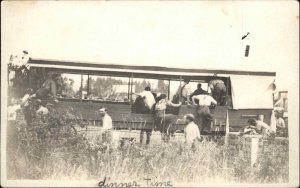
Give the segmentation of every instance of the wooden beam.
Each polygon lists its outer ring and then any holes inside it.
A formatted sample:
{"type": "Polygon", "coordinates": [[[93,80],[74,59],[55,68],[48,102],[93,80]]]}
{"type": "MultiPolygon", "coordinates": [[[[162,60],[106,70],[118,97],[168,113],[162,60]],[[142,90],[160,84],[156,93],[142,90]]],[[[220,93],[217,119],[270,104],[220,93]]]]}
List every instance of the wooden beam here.
{"type": "MultiPolygon", "coordinates": [[[[197,73],[218,74],[227,74],[248,75],[254,75],[271,76],[275,76],[276,74],[275,72],[261,71],[245,71],[233,70],[211,69],[203,69],[173,68],[169,67],[149,66],[142,66],[122,65],[114,64],[98,63],[94,63],[82,62],[54,60],[36,59],[31,59],[31,57],[28,64],[32,64],[32,65],[36,64],[45,65],[53,65],[55,68],[55,65],[60,66],[67,66],[71,68],[74,67],[91,67],[95,68],[116,69],[124,69],[131,70],[135,73],[138,73],[139,71],[143,71],[166,72],[174,72],[179,73],[176,75],[178,75],[182,72],[197,73]]],[[[119,72],[121,71],[116,71],[119,72]]]]}

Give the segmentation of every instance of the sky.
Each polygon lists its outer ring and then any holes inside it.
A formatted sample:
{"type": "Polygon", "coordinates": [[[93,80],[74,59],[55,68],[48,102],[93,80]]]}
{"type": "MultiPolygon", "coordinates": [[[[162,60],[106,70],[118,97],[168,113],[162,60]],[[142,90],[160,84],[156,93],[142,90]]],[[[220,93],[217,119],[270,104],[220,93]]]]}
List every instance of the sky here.
{"type": "Polygon", "coordinates": [[[277,71],[277,76],[276,80],[280,89],[286,90],[299,82],[291,79],[287,75],[298,74],[299,48],[299,4],[295,1],[186,1],[139,1],[93,1],[89,2],[71,1],[56,2],[52,1],[37,2],[33,1],[23,2],[1,2],[1,12],[2,26],[1,39],[2,62],[8,61],[10,54],[17,54],[26,49],[31,57],[47,59],[67,60],[104,63],[192,68],[206,68],[246,70],[277,71]],[[250,45],[249,57],[244,57],[245,45],[250,45]],[[240,40],[248,31],[250,35],[246,39],[240,40]]]}

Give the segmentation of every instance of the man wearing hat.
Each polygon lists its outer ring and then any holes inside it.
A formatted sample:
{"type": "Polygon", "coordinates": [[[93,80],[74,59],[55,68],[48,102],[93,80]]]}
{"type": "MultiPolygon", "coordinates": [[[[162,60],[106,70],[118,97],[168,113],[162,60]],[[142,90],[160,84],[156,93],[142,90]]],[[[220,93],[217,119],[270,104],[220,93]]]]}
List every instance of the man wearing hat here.
{"type": "Polygon", "coordinates": [[[196,139],[200,140],[200,132],[198,127],[194,122],[194,115],[192,114],[188,114],[184,116],[184,120],[187,125],[184,130],[186,143],[190,148],[194,143],[196,139]]]}

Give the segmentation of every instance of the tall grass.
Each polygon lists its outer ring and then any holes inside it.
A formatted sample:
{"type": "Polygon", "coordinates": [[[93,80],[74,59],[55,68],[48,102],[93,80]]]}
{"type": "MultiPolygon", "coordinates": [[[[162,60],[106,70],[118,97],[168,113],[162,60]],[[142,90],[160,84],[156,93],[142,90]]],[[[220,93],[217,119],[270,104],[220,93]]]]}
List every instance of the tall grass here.
{"type": "Polygon", "coordinates": [[[172,141],[168,143],[155,144],[148,147],[135,143],[127,142],[121,147],[116,147],[108,142],[103,141],[100,136],[90,141],[84,134],[75,133],[69,124],[74,125],[74,121],[67,121],[62,117],[55,117],[51,115],[41,118],[36,118],[30,126],[20,123],[17,125],[18,129],[18,137],[17,142],[8,147],[7,156],[7,169],[8,179],[33,179],[78,180],[100,180],[105,177],[109,177],[114,180],[138,180],[146,178],[161,180],[169,180],[175,182],[195,182],[202,183],[215,181],[230,182],[265,183],[288,182],[288,143],[279,144],[274,141],[264,144],[264,148],[260,151],[257,164],[251,168],[249,154],[246,149],[246,140],[239,138],[238,144],[226,146],[221,143],[205,140],[198,142],[194,148],[188,148],[181,142],[172,141]]]}

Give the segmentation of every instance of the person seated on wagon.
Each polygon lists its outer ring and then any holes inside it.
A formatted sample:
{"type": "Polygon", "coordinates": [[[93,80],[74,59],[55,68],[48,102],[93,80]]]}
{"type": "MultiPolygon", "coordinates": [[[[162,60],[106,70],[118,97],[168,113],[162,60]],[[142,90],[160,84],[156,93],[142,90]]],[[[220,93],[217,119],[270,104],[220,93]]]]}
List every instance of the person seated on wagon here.
{"type": "Polygon", "coordinates": [[[279,136],[285,136],[286,131],[286,127],[284,119],[282,118],[283,116],[283,110],[282,112],[280,111],[275,111],[276,125],[276,135],[279,136]]]}
{"type": "Polygon", "coordinates": [[[250,125],[249,128],[251,128],[255,130],[255,132],[259,133],[257,134],[261,134],[265,135],[269,134],[271,129],[269,128],[271,127],[262,121],[256,120],[252,118],[248,120],[248,124],[250,125]]]}
{"type": "Polygon", "coordinates": [[[191,92],[191,88],[189,84],[190,80],[188,79],[184,79],[184,83],[183,86],[180,86],[177,91],[176,95],[174,95],[173,103],[174,102],[178,103],[176,102],[178,101],[182,103],[189,103],[190,99],[191,92]]]}
{"type": "Polygon", "coordinates": [[[46,80],[43,84],[42,87],[37,90],[35,94],[30,97],[35,97],[42,100],[47,99],[47,98],[50,94],[54,99],[54,102],[58,102],[56,98],[56,84],[54,80],[58,75],[59,74],[54,74],[50,72],[47,74],[47,78],[46,80]]]}

